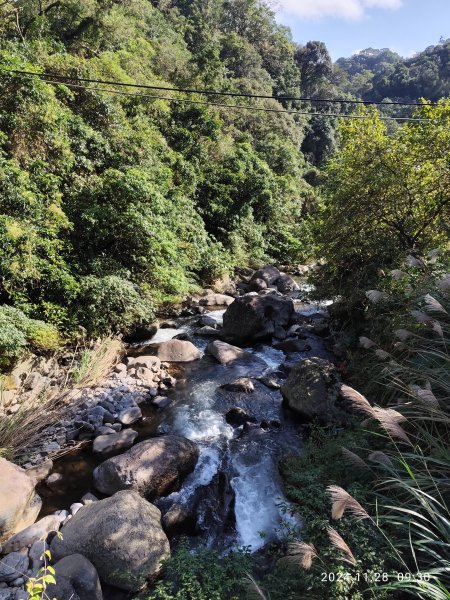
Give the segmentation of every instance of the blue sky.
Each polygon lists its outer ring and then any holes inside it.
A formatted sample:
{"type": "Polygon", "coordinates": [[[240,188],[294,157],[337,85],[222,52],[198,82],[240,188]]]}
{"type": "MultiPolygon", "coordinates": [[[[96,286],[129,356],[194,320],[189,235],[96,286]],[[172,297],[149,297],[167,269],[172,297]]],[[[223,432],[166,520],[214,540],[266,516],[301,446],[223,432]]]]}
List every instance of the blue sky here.
{"type": "Polygon", "coordinates": [[[369,47],[378,48],[388,47],[404,56],[408,56],[438,42],[441,36],[450,38],[450,0],[277,0],[279,22],[290,26],[295,42],[305,43],[310,40],[320,40],[325,42],[334,60],[342,56],[349,56],[356,51],[369,47]]]}

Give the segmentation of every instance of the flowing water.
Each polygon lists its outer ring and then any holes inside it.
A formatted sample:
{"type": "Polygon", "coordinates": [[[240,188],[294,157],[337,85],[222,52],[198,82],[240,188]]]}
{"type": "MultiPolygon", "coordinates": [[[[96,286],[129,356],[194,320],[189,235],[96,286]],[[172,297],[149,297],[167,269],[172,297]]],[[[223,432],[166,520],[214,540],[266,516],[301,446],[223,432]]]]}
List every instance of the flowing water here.
{"type": "MultiPolygon", "coordinates": [[[[197,543],[225,552],[234,546],[245,546],[256,552],[269,541],[277,539],[285,528],[299,525],[285,511],[286,503],[278,473],[278,460],[283,452],[301,452],[301,444],[295,426],[284,412],[281,393],[255,381],[255,392],[248,394],[225,391],[220,386],[239,377],[258,377],[275,372],[286,359],[285,354],[269,345],[260,344],[246,349],[251,353],[251,358],[225,366],[206,356],[181,368],[182,379],[171,393],[172,404],[161,412],[149,405],[141,405],[145,418],[139,425],[139,441],[156,435],[158,426],[164,425],[170,433],[181,435],[197,443],[199,448],[199,458],[195,470],[184,481],[181,489],[156,502],[163,512],[175,504],[190,510],[195,506],[197,543]],[[231,409],[237,407],[243,409],[258,423],[265,421],[269,423],[266,429],[251,426],[234,428],[226,422],[225,415],[231,409]]],[[[70,453],[56,462],[55,471],[62,474],[66,483],[60,493],[52,492],[45,497],[43,515],[62,508],[66,509],[88,491],[92,491],[92,470],[104,459],[96,457],[87,449],[70,453]]],[[[203,351],[210,339],[197,336],[191,319],[187,319],[177,328],[160,329],[149,344],[158,343],[181,333],[187,334],[196,346],[203,351]]],[[[308,356],[326,356],[322,339],[312,335],[307,338],[313,350],[291,356],[289,360],[296,361],[308,356]]],[[[322,305],[298,304],[297,311],[309,316],[325,311],[322,305]]],[[[220,324],[224,310],[218,310],[207,313],[220,324]]]]}

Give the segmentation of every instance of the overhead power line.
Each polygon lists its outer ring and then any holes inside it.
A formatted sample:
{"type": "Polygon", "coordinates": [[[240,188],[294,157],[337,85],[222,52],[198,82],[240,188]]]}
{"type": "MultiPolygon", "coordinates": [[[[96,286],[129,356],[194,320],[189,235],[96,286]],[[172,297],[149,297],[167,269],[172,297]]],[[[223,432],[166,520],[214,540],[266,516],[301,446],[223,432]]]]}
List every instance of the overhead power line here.
{"type": "MultiPolygon", "coordinates": [[[[153,100],[163,100],[168,102],[185,103],[197,105],[212,106],[233,109],[285,114],[328,117],[354,119],[370,119],[370,116],[358,115],[351,115],[335,113],[328,113],[314,112],[253,106],[251,105],[241,105],[220,103],[211,101],[204,101],[155,95],[125,92],[117,90],[113,90],[105,88],[91,87],[79,84],[75,84],[44,79],[40,78],[42,82],[55,85],[63,85],[67,87],[105,93],[109,93],[124,96],[135,97],[153,100]]],[[[430,119],[417,118],[413,117],[392,117],[380,116],[380,119],[392,121],[429,121],[430,119]]]]}
{"type": "MultiPolygon", "coordinates": [[[[349,119],[370,119],[370,116],[360,115],[352,115],[337,113],[329,113],[304,111],[289,109],[280,109],[250,105],[245,105],[229,104],[211,101],[205,101],[148,94],[128,92],[106,88],[93,87],[81,84],[70,83],[66,81],[60,81],[44,78],[42,74],[27,72],[21,72],[20,75],[27,78],[38,76],[42,82],[54,85],[63,85],[70,88],[81,89],[124,96],[141,98],[151,100],[163,100],[168,102],[192,104],[197,105],[212,106],[231,109],[297,115],[314,116],[349,119]]],[[[388,121],[428,121],[431,119],[425,119],[418,117],[389,117],[380,115],[380,119],[388,121]]],[[[70,78],[66,78],[71,80],[85,81],[84,79],[70,78]]],[[[110,85],[115,85],[117,82],[109,82],[110,85]]],[[[161,88],[174,91],[173,88],[161,88]]],[[[0,67],[0,72],[5,70],[0,67]]],[[[273,96],[268,98],[276,99],[273,96]]],[[[155,87],[155,90],[160,88],[155,87]]]]}
{"type": "MultiPolygon", "coordinates": [[[[418,102],[411,102],[389,101],[383,102],[359,100],[314,98],[298,96],[253,94],[240,92],[229,92],[214,90],[190,88],[180,88],[147,84],[139,84],[105,80],[66,76],[53,73],[35,73],[37,72],[0,67],[0,71],[22,75],[30,76],[37,76],[44,79],[53,78],[65,81],[76,81],[86,83],[92,83],[104,85],[113,85],[121,87],[126,87],[185,93],[193,93],[201,95],[239,97],[252,99],[271,99],[279,101],[295,101],[338,104],[352,104],[373,105],[390,106],[388,105],[418,107],[423,105],[418,102]]],[[[437,104],[429,102],[432,106],[437,104]]]]}

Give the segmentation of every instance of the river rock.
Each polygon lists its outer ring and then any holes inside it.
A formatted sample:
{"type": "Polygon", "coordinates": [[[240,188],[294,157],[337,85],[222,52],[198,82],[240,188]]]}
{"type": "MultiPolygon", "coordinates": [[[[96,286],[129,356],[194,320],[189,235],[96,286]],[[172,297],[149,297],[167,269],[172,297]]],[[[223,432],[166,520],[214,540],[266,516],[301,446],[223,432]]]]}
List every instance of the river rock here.
{"type": "Polygon", "coordinates": [[[129,369],[133,368],[137,369],[140,368],[144,368],[148,369],[154,373],[158,372],[161,367],[161,360],[157,356],[149,355],[142,355],[144,356],[133,357],[129,357],[127,363],[127,368],[129,369]]]}
{"type": "Polygon", "coordinates": [[[20,552],[12,552],[0,560],[0,582],[10,583],[23,575],[27,571],[29,562],[28,555],[20,552]]]}
{"type": "Polygon", "coordinates": [[[118,417],[118,421],[123,425],[130,425],[142,418],[142,414],[141,409],[137,406],[130,406],[125,408],[119,413],[118,417]]]}
{"type": "Polygon", "coordinates": [[[35,480],[27,474],[25,470],[0,457],[0,540],[9,537],[35,522],[41,508],[42,502],[40,498],[35,492],[35,480]]]}
{"type": "Polygon", "coordinates": [[[209,293],[204,297],[199,300],[199,306],[228,306],[233,303],[234,299],[233,297],[224,294],[214,293],[209,293]]]}
{"type": "Polygon", "coordinates": [[[265,296],[248,295],[237,298],[233,304],[228,307],[223,317],[223,327],[221,331],[221,338],[228,342],[243,344],[270,337],[274,334],[276,327],[287,327],[294,312],[294,306],[291,300],[270,294],[265,296]]]}
{"type": "Polygon", "coordinates": [[[248,290],[251,291],[257,292],[268,289],[268,285],[267,283],[264,279],[260,278],[254,278],[256,279],[252,279],[248,285],[248,290]]]}
{"type": "Polygon", "coordinates": [[[40,482],[46,479],[51,472],[53,467],[53,460],[49,459],[35,466],[34,466],[26,471],[29,476],[33,478],[36,482],[40,482]]]}
{"type": "Polygon", "coordinates": [[[79,553],[64,557],[54,565],[56,584],[51,584],[46,587],[46,596],[49,598],[56,598],[59,600],[103,600],[102,591],[98,574],[92,563],[79,553]]]}
{"type": "Polygon", "coordinates": [[[57,561],[65,557],[79,553],[92,562],[98,573],[101,581],[124,590],[137,591],[147,580],[156,576],[160,569],[161,561],[170,557],[169,542],[160,524],[161,514],[159,509],[142,498],[135,491],[128,490],[118,492],[109,498],[91,503],[69,520],[63,529],[63,539],[54,538],[50,548],[53,559],[57,561]]]}
{"type": "Polygon", "coordinates": [[[273,346],[275,349],[280,350],[286,353],[294,352],[306,352],[311,350],[311,347],[306,341],[297,339],[289,339],[277,343],[273,346]]]}
{"type": "Polygon", "coordinates": [[[164,362],[189,362],[197,360],[201,358],[201,352],[190,342],[177,339],[173,339],[160,344],[157,350],[157,355],[160,360],[164,362]]]}
{"type": "Polygon", "coordinates": [[[35,574],[44,564],[44,554],[48,548],[48,546],[45,540],[40,539],[34,542],[31,546],[29,553],[29,558],[31,565],[31,569],[35,574]]]}
{"type": "Polygon", "coordinates": [[[166,396],[158,396],[153,399],[152,404],[152,405],[158,407],[156,408],[162,409],[167,408],[172,402],[171,398],[170,398],[166,396]]]}
{"type": "Polygon", "coordinates": [[[205,353],[213,356],[219,362],[224,365],[231,363],[236,360],[251,356],[250,354],[241,348],[234,346],[222,341],[216,340],[209,344],[206,348],[205,353]]]}
{"type": "Polygon", "coordinates": [[[336,368],[333,364],[326,360],[314,357],[302,361],[293,366],[285,383],[281,388],[282,394],[289,407],[303,419],[309,421],[317,418],[321,423],[332,424],[339,420],[340,411],[336,404],[339,395],[340,383],[336,368]]]}
{"type": "Polygon", "coordinates": [[[204,326],[196,330],[196,335],[202,336],[204,337],[211,336],[211,337],[220,335],[219,334],[219,330],[210,326],[204,326]]]}
{"type": "Polygon", "coordinates": [[[2,546],[2,551],[5,553],[17,551],[31,545],[38,540],[46,539],[51,531],[55,532],[60,529],[61,519],[58,515],[49,515],[40,519],[40,520],[17,533],[6,541],[2,546]]]}
{"type": "Polygon", "coordinates": [[[222,385],[222,389],[233,392],[250,393],[254,392],[255,388],[253,383],[251,379],[242,377],[237,379],[233,381],[222,385]]]}
{"type": "Polygon", "coordinates": [[[93,446],[93,452],[97,454],[101,454],[105,455],[114,452],[118,452],[129,449],[133,444],[138,434],[137,432],[132,429],[126,429],[119,432],[106,435],[101,435],[94,439],[93,446]]]}
{"type": "Polygon", "coordinates": [[[260,269],[254,272],[250,280],[250,283],[254,281],[260,279],[266,282],[266,288],[273,285],[279,278],[281,274],[277,268],[273,266],[265,266],[260,269]]]}
{"type": "Polygon", "coordinates": [[[256,422],[256,419],[248,414],[242,409],[238,407],[234,407],[227,412],[225,416],[226,422],[236,427],[243,425],[248,422],[256,422]]]}
{"type": "Polygon", "coordinates": [[[150,499],[158,497],[167,493],[189,473],[193,470],[198,458],[198,450],[197,445],[185,438],[172,435],[168,435],[163,437],[150,439],[139,443],[125,453],[107,460],[97,467],[93,472],[95,488],[107,495],[113,494],[119,490],[131,489],[150,499]]]}
{"type": "Polygon", "coordinates": [[[279,278],[276,281],[276,285],[278,290],[283,294],[287,294],[296,291],[300,290],[300,288],[296,281],[289,275],[285,274],[281,274],[279,278]]]}
{"type": "Polygon", "coordinates": [[[194,533],[195,527],[195,519],[193,514],[188,508],[175,503],[162,517],[162,526],[169,537],[173,537],[175,535],[194,533]]]}

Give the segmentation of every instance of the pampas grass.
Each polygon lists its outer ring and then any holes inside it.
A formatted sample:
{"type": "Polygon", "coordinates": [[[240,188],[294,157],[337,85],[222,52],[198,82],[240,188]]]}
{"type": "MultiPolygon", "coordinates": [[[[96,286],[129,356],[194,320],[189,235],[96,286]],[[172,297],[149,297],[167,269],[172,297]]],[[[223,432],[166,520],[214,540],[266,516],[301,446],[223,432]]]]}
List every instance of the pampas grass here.
{"type": "Polygon", "coordinates": [[[299,541],[294,541],[289,544],[288,549],[288,554],[287,558],[291,564],[300,565],[303,569],[308,570],[310,569],[314,560],[318,556],[317,551],[314,545],[299,541]]]}
{"type": "Polygon", "coordinates": [[[327,527],[327,533],[332,546],[344,554],[343,555],[342,560],[356,566],[357,561],[349,547],[343,538],[339,534],[336,530],[331,527],[327,527]]]}
{"type": "Polygon", "coordinates": [[[327,486],[327,492],[330,494],[332,502],[332,518],[335,520],[339,520],[344,514],[347,511],[353,516],[359,519],[370,519],[370,517],[366,510],[360,505],[360,503],[341,487],[335,485],[327,486]]]}

